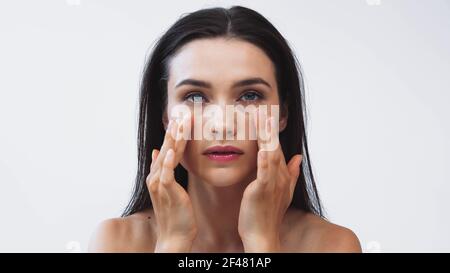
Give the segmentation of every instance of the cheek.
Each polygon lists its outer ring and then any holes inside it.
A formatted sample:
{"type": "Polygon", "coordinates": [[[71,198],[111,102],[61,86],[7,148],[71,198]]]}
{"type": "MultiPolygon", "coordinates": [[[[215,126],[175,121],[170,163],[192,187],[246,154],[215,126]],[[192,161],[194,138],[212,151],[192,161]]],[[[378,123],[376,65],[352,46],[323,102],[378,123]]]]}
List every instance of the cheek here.
{"type": "Polygon", "coordinates": [[[257,161],[258,146],[257,141],[250,141],[248,151],[249,157],[252,163],[255,163],[255,166],[257,161]]]}
{"type": "Polygon", "coordinates": [[[187,170],[190,171],[198,167],[200,159],[201,154],[200,147],[198,141],[190,140],[188,141],[187,142],[186,146],[182,159],[180,160],[180,164],[187,170]]]}

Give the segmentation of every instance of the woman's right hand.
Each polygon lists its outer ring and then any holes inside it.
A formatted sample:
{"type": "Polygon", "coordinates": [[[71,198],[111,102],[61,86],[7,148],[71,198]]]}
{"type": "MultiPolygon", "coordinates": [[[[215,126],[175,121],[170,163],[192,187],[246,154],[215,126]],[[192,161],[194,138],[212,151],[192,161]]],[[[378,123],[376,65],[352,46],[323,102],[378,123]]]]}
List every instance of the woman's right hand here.
{"type": "Polygon", "coordinates": [[[157,224],[157,238],[155,248],[155,252],[189,252],[197,233],[197,228],[191,201],[188,194],[182,186],[175,181],[174,170],[183,156],[187,141],[183,136],[184,128],[191,128],[186,126],[190,119],[186,117],[179,123],[172,119],[167,127],[163,144],[159,152],[156,148],[152,152],[152,163],[150,169],[150,173],[147,177],[146,181],[153,206],[157,224]]]}

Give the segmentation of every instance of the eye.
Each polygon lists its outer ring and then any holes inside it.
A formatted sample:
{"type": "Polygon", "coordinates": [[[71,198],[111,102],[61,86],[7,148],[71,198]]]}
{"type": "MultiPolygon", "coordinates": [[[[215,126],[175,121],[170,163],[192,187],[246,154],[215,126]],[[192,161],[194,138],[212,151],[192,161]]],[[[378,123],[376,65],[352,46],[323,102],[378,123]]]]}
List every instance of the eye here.
{"type": "Polygon", "coordinates": [[[184,97],[184,100],[188,100],[195,103],[202,103],[206,101],[206,99],[202,94],[198,93],[190,93],[184,97]]]}
{"type": "Polygon", "coordinates": [[[259,99],[263,98],[263,96],[257,92],[255,91],[251,91],[247,92],[239,98],[245,101],[255,101],[259,99]]]}

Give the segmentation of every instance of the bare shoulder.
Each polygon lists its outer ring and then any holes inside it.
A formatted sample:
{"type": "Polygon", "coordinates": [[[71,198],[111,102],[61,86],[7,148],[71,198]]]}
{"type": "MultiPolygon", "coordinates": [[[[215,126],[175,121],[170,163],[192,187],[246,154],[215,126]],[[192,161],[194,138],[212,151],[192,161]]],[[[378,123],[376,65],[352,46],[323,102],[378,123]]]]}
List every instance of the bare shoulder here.
{"type": "Polygon", "coordinates": [[[155,232],[153,211],[151,209],[140,212],[138,212],[129,216],[109,219],[104,220],[98,224],[90,239],[88,250],[90,252],[152,252],[154,248],[154,244],[155,232]]]}
{"type": "Polygon", "coordinates": [[[312,213],[307,213],[299,211],[290,212],[289,221],[290,230],[287,236],[292,243],[287,247],[289,251],[296,252],[362,252],[361,246],[358,238],[354,232],[347,228],[330,222],[312,213]]]}

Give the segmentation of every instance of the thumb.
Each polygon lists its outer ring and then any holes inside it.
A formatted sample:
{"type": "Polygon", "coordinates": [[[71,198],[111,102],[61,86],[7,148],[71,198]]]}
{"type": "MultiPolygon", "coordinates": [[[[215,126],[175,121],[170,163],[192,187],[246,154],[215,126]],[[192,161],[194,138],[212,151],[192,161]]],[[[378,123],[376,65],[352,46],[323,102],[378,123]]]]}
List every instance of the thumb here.
{"type": "Polygon", "coordinates": [[[300,173],[300,166],[302,159],[302,155],[298,154],[297,154],[292,157],[287,166],[290,174],[293,180],[294,179],[296,181],[300,173]]]}

